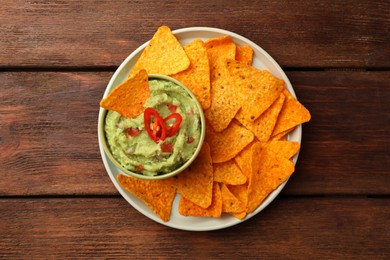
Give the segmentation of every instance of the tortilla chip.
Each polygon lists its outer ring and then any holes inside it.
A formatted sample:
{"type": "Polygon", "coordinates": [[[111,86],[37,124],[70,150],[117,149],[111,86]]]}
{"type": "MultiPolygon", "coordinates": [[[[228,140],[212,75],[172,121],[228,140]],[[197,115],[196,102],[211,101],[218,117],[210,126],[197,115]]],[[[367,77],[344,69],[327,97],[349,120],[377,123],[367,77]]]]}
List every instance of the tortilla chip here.
{"type": "Polygon", "coordinates": [[[190,61],[185,52],[183,48],[175,36],[174,36],[169,27],[165,26],[161,26],[154,35],[149,44],[143,51],[140,57],[134,67],[130,75],[135,75],[139,70],[144,69],[146,70],[148,74],[156,74],[171,75],[186,70],[190,65],[190,61]]]}
{"type": "Polygon", "coordinates": [[[229,189],[227,188],[225,184],[222,184],[221,188],[222,204],[222,212],[239,213],[241,213],[245,211],[245,207],[241,201],[231,193],[229,189]]]}
{"type": "Polygon", "coordinates": [[[233,90],[234,86],[234,83],[231,78],[226,66],[226,61],[229,59],[235,59],[236,46],[229,36],[223,36],[225,37],[214,38],[205,42],[210,64],[211,90],[211,105],[205,112],[205,116],[213,127],[215,131],[220,132],[226,128],[234,117],[240,107],[240,104],[235,95],[233,90]]]}
{"type": "Polygon", "coordinates": [[[287,159],[291,159],[299,150],[301,145],[297,142],[285,141],[273,140],[275,141],[270,141],[266,143],[262,143],[263,148],[265,149],[270,153],[277,156],[281,156],[287,159]]]}
{"type": "Polygon", "coordinates": [[[191,90],[197,98],[203,109],[206,109],[210,107],[211,100],[210,91],[210,70],[209,61],[205,45],[202,40],[196,40],[191,43],[183,47],[191,62],[189,68],[177,74],[172,75],[172,77],[178,80],[191,90]]]}
{"type": "Polygon", "coordinates": [[[254,143],[247,145],[241,152],[234,157],[235,162],[236,162],[240,169],[243,174],[249,179],[252,173],[252,166],[250,162],[252,161],[252,154],[251,147],[253,144],[254,143]]]}
{"type": "Polygon", "coordinates": [[[263,113],[253,122],[246,120],[243,115],[241,110],[237,113],[235,118],[242,124],[247,128],[253,132],[259,141],[263,142],[267,142],[270,138],[277,121],[278,117],[283,105],[285,98],[284,94],[282,92],[277,100],[263,113]]]}
{"type": "Polygon", "coordinates": [[[189,167],[179,174],[171,178],[167,179],[177,190],[178,193],[183,197],[191,201],[201,207],[205,208],[209,207],[212,202],[213,171],[212,161],[210,154],[210,148],[207,142],[204,142],[201,150],[199,154],[192,164],[189,167]]]}
{"type": "Polygon", "coordinates": [[[101,100],[100,106],[106,109],[115,111],[119,113],[123,116],[128,118],[132,118],[137,116],[142,113],[144,109],[144,105],[146,101],[150,96],[150,92],[148,82],[148,76],[145,70],[141,70],[135,75],[127,79],[110,92],[108,96],[101,100]]]}
{"type": "Polygon", "coordinates": [[[287,89],[283,89],[283,93],[286,97],[284,104],[280,113],[278,117],[278,120],[273,131],[272,136],[273,137],[281,133],[284,135],[293,130],[297,126],[303,123],[308,122],[311,118],[310,112],[295,98],[293,97],[287,89]]]}
{"type": "Polygon", "coordinates": [[[262,203],[264,199],[290,176],[294,171],[294,165],[292,161],[282,156],[275,154],[260,143],[257,143],[252,146],[252,164],[253,172],[248,187],[248,196],[247,213],[251,213],[262,203]]]}
{"type": "Polygon", "coordinates": [[[164,180],[159,181],[151,180],[144,180],[119,174],[117,177],[118,182],[128,191],[144,201],[146,205],[160,217],[163,221],[167,222],[170,217],[172,205],[175,195],[175,189],[164,180]]]}
{"type": "Polygon", "coordinates": [[[269,108],[280,95],[284,88],[284,81],[275,77],[267,70],[259,70],[249,65],[242,64],[234,60],[227,60],[227,67],[235,83],[234,91],[241,104],[242,114],[245,120],[249,121],[253,121],[259,117],[263,112],[269,108]]]}
{"type": "Polygon", "coordinates": [[[234,122],[232,122],[226,129],[221,132],[216,132],[206,123],[206,135],[205,140],[209,143],[211,150],[210,150],[213,163],[220,163],[225,162],[233,158],[245,147],[254,140],[254,135],[250,131],[234,122]]]}
{"type": "Polygon", "coordinates": [[[244,64],[251,65],[253,60],[253,50],[251,47],[247,46],[237,46],[235,60],[244,64]]]}
{"type": "Polygon", "coordinates": [[[233,159],[226,162],[213,164],[214,172],[214,181],[219,182],[226,184],[237,185],[243,184],[247,181],[247,177],[242,173],[240,169],[236,164],[233,159]]]}
{"type": "Polygon", "coordinates": [[[227,213],[241,220],[245,218],[247,214],[245,211],[244,212],[238,213],[227,213]]]}
{"type": "Polygon", "coordinates": [[[179,203],[179,213],[184,216],[192,216],[215,217],[220,217],[222,213],[222,200],[220,188],[218,183],[214,182],[213,187],[212,198],[212,202],[210,206],[206,208],[203,208],[187,199],[182,197],[179,203]]]}

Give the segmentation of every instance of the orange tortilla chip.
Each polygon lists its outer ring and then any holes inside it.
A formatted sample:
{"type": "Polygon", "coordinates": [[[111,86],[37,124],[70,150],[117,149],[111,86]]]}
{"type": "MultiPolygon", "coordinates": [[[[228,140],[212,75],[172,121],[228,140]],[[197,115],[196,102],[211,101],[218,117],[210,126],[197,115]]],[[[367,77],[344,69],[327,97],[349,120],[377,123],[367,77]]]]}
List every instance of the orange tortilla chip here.
{"type": "Polygon", "coordinates": [[[221,188],[222,202],[222,212],[237,213],[241,213],[245,211],[245,205],[236,197],[230,191],[226,186],[225,184],[222,184],[221,188]]]}
{"type": "Polygon", "coordinates": [[[199,154],[193,163],[189,167],[179,174],[171,178],[167,179],[177,190],[178,193],[183,197],[191,201],[201,207],[205,208],[209,207],[212,202],[213,171],[212,162],[210,154],[210,148],[207,142],[205,141],[199,154]]]}
{"type": "Polygon", "coordinates": [[[140,57],[134,67],[130,75],[136,74],[139,70],[144,69],[146,70],[148,74],[156,74],[171,75],[186,70],[190,65],[190,61],[180,43],[171,31],[169,27],[165,26],[161,26],[154,35],[149,44],[143,51],[140,57]]]}
{"type": "Polygon", "coordinates": [[[212,202],[210,206],[206,208],[203,208],[187,199],[186,199],[182,197],[179,203],[179,213],[184,216],[192,216],[215,217],[220,217],[222,213],[222,200],[220,188],[218,183],[214,182],[213,186],[212,197],[212,202]]]}
{"type": "Polygon", "coordinates": [[[205,116],[213,127],[215,131],[220,132],[226,128],[234,117],[241,106],[234,93],[234,82],[232,81],[226,66],[226,61],[229,59],[234,59],[236,52],[236,46],[230,37],[224,36],[225,37],[214,38],[205,42],[210,64],[211,90],[211,105],[205,112],[205,116]]]}
{"type": "Polygon", "coordinates": [[[253,141],[254,135],[250,131],[234,122],[232,122],[226,129],[221,132],[216,132],[206,123],[206,135],[205,140],[209,143],[211,151],[211,155],[213,163],[220,163],[225,162],[235,157],[246,146],[253,141]]]}
{"type": "Polygon", "coordinates": [[[251,65],[253,60],[253,50],[251,47],[247,46],[237,46],[235,60],[244,64],[251,65]]]}
{"type": "Polygon", "coordinates": [[[233,159],[232,160],[226,161],[226,162],[213,164],[214,172],[214,181],[219,182],[226,184],[237,185],[243,184],[247,181],[247,177],[242,173],[240,169],[236,164],[233,159]]]}
{"type": "Polygon", "coordinates": [[[241,112],[243,111],[241,110],[236,114],[236,119],[247,128],[253,132],[259,141],[263,142],[267,142],[270,138],[277,121],[278,117],[283,105],[285,98],[285,96],[281,93],[278,99],[276,99],[274,103],[263,113],[253,122],[246,120],[241,112]]]}
{"type": "Polygon", "coordinates": [[[257,143],[252,146],[252,164],[253,172],[248,187],[248,196],[247,213],[251,213],[262,203],[264,199],[290,176],[294,170],[294,164],[288,159],[282,156],[275,154],[262,145],[262,143],[257,143]]]}
{"type": "Polygon", "coordinates": [[[128,118],[132,118],[137,116],[142,113],[144,109],[144,105],[146,101],[150,96],[150,92],[148,82],[148,76],[145,70],[141,70],[132,77],[129,78],[115,88],[108,96],[101,100],[100,106],[106,109],[115,111],[119,113],[123,116],[128,118]]]}
{"type": "Polygon", "coordinates": [[[245,120],[249,121],[253,121],[259,117],[263,112],[269,108],[280,95],[284,88],[284,81],[275,77],[267,70],[259,70],[249,65],[242,64],[234,60],[230,60],[226,63],[231,76],[234,78],[235,86],[234,91],[241,104],[242,114],[245,120]]]}
{"type": "Polygon", "coordinates": [[[183,47],[191,62],[189,68],[172,76],[174,78],[180,81],[192,91],[197,98],[203,109],[206,109],[210,107],[211,100],[210,91],[210,70],[209,61],[205,45],[202,40],[196,40],[191,43],[183,47]]]}
{"type": "Polygon", "coordinates": [[[293,97],[287,89],[283,89],[283,93],[286,97],[285,101],[272,134],[273,137],[280,134],[284,135],[291,131],[297,126],[303,123],[308,122],[311,118],[310,112],[295,98],[293,97]]]}
{"type": "Polygon", "coordinates": [[[287,159],[291,159],[299,150],[301,145],[297,142],[285,141],[273,140],[262,144],[263,148],[267,150],[267,152],[271,153],[278,156],[281,156],[287,159]]]}
{"type": "Polygon", "coordinates": [[[236,162],[240,169],[243,174],[249,179],[252,173],[252,168],[251,164],[252,156],[251,145],[252,147],[253,143],[248,145],[241,151],[241,152],[234,157],[235,162],[236,162]]]}
{"type": "Polygon", "coordinates": [[[145,180],[140,179],[119,174],[117,177],[118,182],[128,191],[144,201],[146,205],[160,217],[163,221],[167,222],[170,217],[172,205],[175,195],[175,189],[165,181],[145,180]]]}

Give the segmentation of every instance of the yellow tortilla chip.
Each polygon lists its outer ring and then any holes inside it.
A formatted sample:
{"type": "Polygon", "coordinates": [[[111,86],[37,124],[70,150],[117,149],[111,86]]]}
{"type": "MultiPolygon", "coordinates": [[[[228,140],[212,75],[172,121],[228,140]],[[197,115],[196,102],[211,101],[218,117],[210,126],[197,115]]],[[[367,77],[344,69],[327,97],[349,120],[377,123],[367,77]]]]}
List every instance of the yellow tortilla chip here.
{"type": "Polygon", "coordinates": [[[100,106],[106,109],[115,111],[119,113],[123,116],[128,118],[132,118],[137,116],[142,113],[144,109],[144,105],[146,101],[150,96],[150,92],[148,82],[148,76],[145,70],[141,70],[135,75],[127,79],[122,83],[115,88],[108,96],[101,100],[100,106]]]}
{"type": "Polygon", "coordinates": [[[226,162],[213,164],[214,172],[214,181],[226,184],[237,185],[243,184],[247,181],[247,177],[242,173],[240,169],[236,164],[233,159],[232,160],[226,161],[226,162]]]}
{"type": "Polygon", "coordinates": [[[128,191],[144,201],[146,205],[158,215],[163,221],[167,222],[170,217],[172,205],[175,195],[175,189],[164,180],[159,181],[151,180],[144,180],[119,174],[117,177],[118,182],[128,191]]]}
{"type": "Polygon", "coordinates": [[[259,70],[249,65],[242,64],[234,60],[229,60],[227,63],[227,67],[231,75],[234,79],[235,84],[234,91],[241,104],[242,115],[246,121],[253,121],[259,117],[263,112],[269,108],[272,104],[280,95],[284,88],[284,81],[275,77],[267,70],[259,70]]]}
{"type": "Polygon", "coordinates": [[[213,163],[220,163],[225,162],[233,158],[245,147],[254,140],[254,135],[250,131],[234,122],[232,122],[226,129],[221,132],[216,132],[206,123],[206,135],[205,140],[209,143],[211,151],[211,155],[213,163]]]}
{"type": "Polygon", "coordinates": [[[244,64],[251,65],[253,60],[253,49],[249,46],[237,46],[235,60],[244,64]]]}
{"type": "Polygon", "coordinates": [[[210,206],[206,208],[203,208],[196,204],[182,197],[179,203],[179,207],[178,209],[180,214],[184,216],[192,216],[215,217],[220,217],[222,213],[222,200],[220,188],[218,183],[214,182],[213,187],[212,198],[212,202],[210,206]]]}
{"type": "Polygon", "coordinates": [[[186,70],[190,65],[190,61],[185,52],[183,48],[175,36],[174,36],[169,27],[165,26],[161,26],[154,35],[149,44],[143,51],[140,57],[132,70],[130,75],[136,74],[139,70],[144,69],[146,70],[148,74],[156,74],[171,75],[186,70]]]}
{"type": "Polygon", "coordinates": [[[189,167],[179,174],[171,178],[167,179],[177,190],[178,193],[183,197],[204,208],[209,207],[212,202],[213,171],[212,161],[210,154],[210,148],[207,142],[205,141],[199,154],[192,164],[189,167]]]}
{"type": "Polygon", "coordinates": [[[233,89],[235,87],[226,66],[226,60],[235,58],[236,46],[229,36],[223,36],[225,37],[214,38],[207,41],[205,43],[209,59],[210,66],[211,88],[211,105],[205,112],[205,116],[208,120],[215,131],[220,132],[226,128],[234,117],[240,107],[240,104],[235,95],[233,89]]]}
{"type": "Polygon", "coordinates": [[[263,142],[267,142],[270,138],[277,121],[278,117],[283,105],[285,98],[284,94],[282,92],[277,100],[276,98],[274,103],[254,121],[249,121],[245,119],[241,109],[236,115],[236,119],[247,128],[253,132],[259,141],[263,142]]]}
{"type": "Polygon", "coordinates": [[[262,203],[264,199],[290,176],[294,170],[294,165],[291,160],[276,154],[266,148],[261,143],[257,143],[252,146],[252,164],[253,172],[248,187],[248,196],[247,213],[251,213],[262,203]]]}
{"type": "Polygon", "coordinates": [[[282,133],[284,135],[293,130],[296,126],[309,121],[311,118],[310,112],[295,98],[293,97],[287,89],[283,89],[283,93],[286,97],[286,99],[283,106],[272,134],[272,137],[282,133]]]}
{"type": "Polygon", "coordinates": [[[226,186],[225,184],[222,184],[221,188],[222,204],[222,212],[236,213],[240,213],[244,212],[246,208],[245,207],[241,201],[236,197],[230,191],[226,186]]]}
{"type": "Polygon", "coordinates": [[[209,61],[205,45],[202,40],[196,40],[191,43],[183,47],[186,53],[189,58],[191,63],[188,69],[177,74],[172,75],[172,77],[178,80],[191,90],[197,98],[203,109],[206,109],[210,107],[211,100],[210,91],[210,70],[209,61]]]}

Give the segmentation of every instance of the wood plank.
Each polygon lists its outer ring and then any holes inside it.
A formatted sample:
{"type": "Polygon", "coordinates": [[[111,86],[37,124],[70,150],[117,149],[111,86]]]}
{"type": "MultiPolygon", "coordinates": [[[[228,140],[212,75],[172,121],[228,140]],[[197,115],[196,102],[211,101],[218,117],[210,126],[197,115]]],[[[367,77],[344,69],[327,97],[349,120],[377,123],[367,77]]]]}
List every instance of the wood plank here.
{"type": "MultiPolygon", "coordinates": [[[[97,129],[98,103],[112,74],[108,72],[5,72],[0,74],[0,80],[3,84],[0,94],[0,139],[2,150],[0,154],[1,175],[0,182],[0,196],[68,194],[118,194],[105,171],[98,152],[97,129]]],[[[284,195],[301,194],[363,194],[386,195],[390,194],[390,180],[389,176],[390,160],[388,156],[390,125],[389,113],[390,109],[390,72],[330,71],[326,72],[287,72],[300,100],[312,113],[312,121],[304,125],[302,147],[296,170],[283,192],[284,195]]]]}
{"type": "Polygon", "coordinates": [[[103,198],[45,199],[0,199],[0,257],[21,259],[25,257],[40,258],[89,257],[118,258],[177,258],[184,259],[195,256],[199,258],[213,258],[220,257],[232,259],[257,257],[268,258],[276,258],[308,259],[319,258],[342,259],[353,258],[386,259],[390,258],[390,221],[390,206],[389,199],[352,199],[332,198],[316,199],[305,198],[295,199],[279,198],[258,215],[238,225],[222,230],[210,232],[190,232],[173,229],[154,222],[142,215],[125,202],[123,198],[103,198]]]}
{"type": "Polygon", "coordinates": [[[150,1],[97,1],[90,4],[75,0],[67,1],[24,1],[4,0],[0,7],[0,50],[0,67],[78,67],[117,66],[136,48],[151,38],[158,26],[165,24],[174,29],[197,26],[217,27],[238,33],[260,45],[274,57],[282,66],[295,67],[390,67],[390,49],[388,45],[390,38],[390,13],[384,10],[390,10],[390,1],[351,0],[345,1],[307,1],[301,0],[289,3],[279,0],[265,3],[259,0],[247,2],[233,1],[158,1],[150,5],[150,1]]]}

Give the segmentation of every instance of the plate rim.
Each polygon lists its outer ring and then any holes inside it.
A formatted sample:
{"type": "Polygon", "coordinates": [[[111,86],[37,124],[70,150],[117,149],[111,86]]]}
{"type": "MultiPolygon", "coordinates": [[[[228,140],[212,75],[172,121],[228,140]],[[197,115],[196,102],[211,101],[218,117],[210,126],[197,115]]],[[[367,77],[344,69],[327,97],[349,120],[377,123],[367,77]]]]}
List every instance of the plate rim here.
{"type": "MultiPolygon", "coordinates": [[[[138,198],[121,187],[113,173],[106,155],[103,149],[100,134],[98,134],[98,141],[100,153],[106,171],[117,190],[128,203],[139,212],[148,218],[156,222],[169,227],[181,230],[190,231],[210,231],[223,229],[245,222],[265,209],[280,193],[288,182],[289,178],[276,189],[268,195],[268,196],[258,207],[255,211],[249,214],[242,220],[236,218],[232,216],[226,216],[232,219],[230,222],[217,224],[211,227],[196,227],[177,225],[171,219],[167,222],[162,221],[154,212],[146,212],[137,203],[144,203],[138,198]]],[[[296,98],[295,92],[287,76],[278,63],[262,48],[259,45],[245,37],[233,32],[223,29],[211,27],[187,27],[174,30],[171,32],[175,35],[194,32],[199,33],[205,32],[223,35],[228,35],[241,41],[249,44],[254,47],[270,62],[283,78],[289,91],[296,98]]],[[[111,77],[109,82],[107,85],[102,98],[106,97],[113,87],[115,80],[127,64],[149,44],[150,40],[141,45],[128,55],[122,62],[111,77]]],[[[293,132],[296,136],[297,140],[301,146],[302,136],[302,126],[299,124],[293,132]]],[[[292,159],[295,166],[299,156],[299,151],[292,159]]],[[[102,115],[104,108],[99,108],[99,119],[102,115]]],[[[176,194],[175,200],[180,199],[180,195],[176,194]]],[[[199,220],[206,217],[192,217],[199,220]]],[[[98,121],[98,132],[100,128],[100,119],[98,121]]],[[[175,209],[172,205],[172,210],[176,210],[175,209]]]]}

